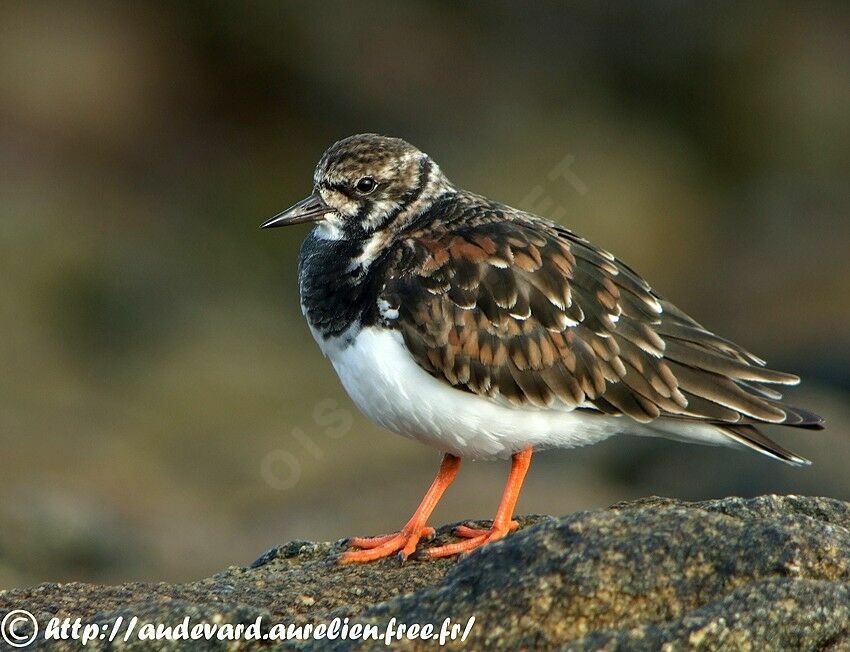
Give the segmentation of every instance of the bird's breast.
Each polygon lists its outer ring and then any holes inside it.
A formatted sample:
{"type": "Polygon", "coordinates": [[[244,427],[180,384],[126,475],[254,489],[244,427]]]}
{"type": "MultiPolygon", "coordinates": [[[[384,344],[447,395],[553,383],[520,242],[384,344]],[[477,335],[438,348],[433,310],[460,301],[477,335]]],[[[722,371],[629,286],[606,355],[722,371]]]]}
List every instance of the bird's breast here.
{"type": "Polygon", "coordinates": [[[376,283],[376,271],[358,262],[365,244],[351,240],[327,240],[320,237],[314,230],[303,243],[299,258],[299,287],[302,309],[314,335],[326,339],[340,337],[354,326],[373,323],[377,318],[376,294],[374,290],[376,283]]]}

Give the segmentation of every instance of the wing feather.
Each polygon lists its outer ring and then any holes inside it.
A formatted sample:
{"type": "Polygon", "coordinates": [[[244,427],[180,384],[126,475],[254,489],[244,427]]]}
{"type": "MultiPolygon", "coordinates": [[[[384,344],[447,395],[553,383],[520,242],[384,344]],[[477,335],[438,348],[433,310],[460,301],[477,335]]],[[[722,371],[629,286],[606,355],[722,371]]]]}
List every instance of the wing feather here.
{"type": "Polygon", "coordinates": [[[751,446],[764,446],[761,436],[749,433],[753,423],[773,423],[818,428],[822,420],[812,413],[785,405],[772,385],[796,385],[797,376],[765,368],[764,361],[734,343],[707,330],[682,311],[653,292],[644,279],[620,261],[559,225],[471,196],[466,201],[478,203],[475,211],[465,210],[404,234],[388,261],[381,300],[398,307],[397,316],[385,324],[399,330],[416,362],[430,373],[462,390],[515,406],[562,409],[591,408],[610,414],[621,414],[641,422],[670,417],[739,427],[730,434],[751,446]]]}

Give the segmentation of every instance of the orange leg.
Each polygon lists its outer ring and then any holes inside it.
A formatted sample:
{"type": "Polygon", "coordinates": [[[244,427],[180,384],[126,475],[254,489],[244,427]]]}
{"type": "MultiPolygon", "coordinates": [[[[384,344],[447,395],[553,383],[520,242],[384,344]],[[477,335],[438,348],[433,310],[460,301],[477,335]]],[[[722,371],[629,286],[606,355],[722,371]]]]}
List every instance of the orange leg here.
{"type": "Polygon", "coordinates": [[[397,552],[403,561],[414,552],[421,537],[433,535],[434,529],[426,526],[428,519],[445,491],[455,478],[460,466],[460,458],[450,454],[445,454],[437,475],[414,514],[405,526],[397,533],[379,537],[350,539],[350,544],[363,550],[345,552],[340,559],[340,563],[356,563],[368,562],[390,556],[397,552]]]}
{"type": "Polygon", "coordinates": [[[430,549],[417,554],[418,559],[436,558],[469,552],[489,542],[500,539],[518,528],[518,524],[512,517],[525,476],[530,465],[533,450],[529,448],[512,455],[512,465],[499,507],[492,525],[490,529],[483,529],[460,526],[454,532],[467,540],[430,549]]]}

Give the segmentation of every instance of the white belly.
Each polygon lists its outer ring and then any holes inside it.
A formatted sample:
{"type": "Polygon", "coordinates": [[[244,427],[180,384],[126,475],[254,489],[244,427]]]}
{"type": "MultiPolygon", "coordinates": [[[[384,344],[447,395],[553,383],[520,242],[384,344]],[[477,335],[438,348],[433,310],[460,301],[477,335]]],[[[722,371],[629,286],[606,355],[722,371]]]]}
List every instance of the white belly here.
{"type": "Polygon", "coordinates": [[[628,425],[623,418],[595,415],[580,411],[572,411],[513,408],[455,388],[433,377],[420,367],[408,352],[400,335],[394,331],[371,327],[357,333],[350,345],[342,346],[345,337],[325,341],[317,337],[320,346],[332,363],[349,395],[361,411],[378,424],[396,433],[416,439],[440,450],[462,456],[482,459],[504,457],[528,447],[574,447],[595,443],[620,432],[628,425]]]}

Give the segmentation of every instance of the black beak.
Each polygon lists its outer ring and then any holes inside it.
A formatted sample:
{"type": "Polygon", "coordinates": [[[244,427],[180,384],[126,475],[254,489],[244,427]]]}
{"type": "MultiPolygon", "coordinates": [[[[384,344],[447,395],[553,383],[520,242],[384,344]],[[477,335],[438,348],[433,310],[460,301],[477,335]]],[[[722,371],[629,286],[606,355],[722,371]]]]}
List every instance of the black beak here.
{"type": "Polygon", "coordinates": [[[317,191],[275,216],[263,223],[260,228],[270,228],[286,226],[303,223],[319,221],[328,213],[334,210],[325,203],[320,195],[317,191]]]}

